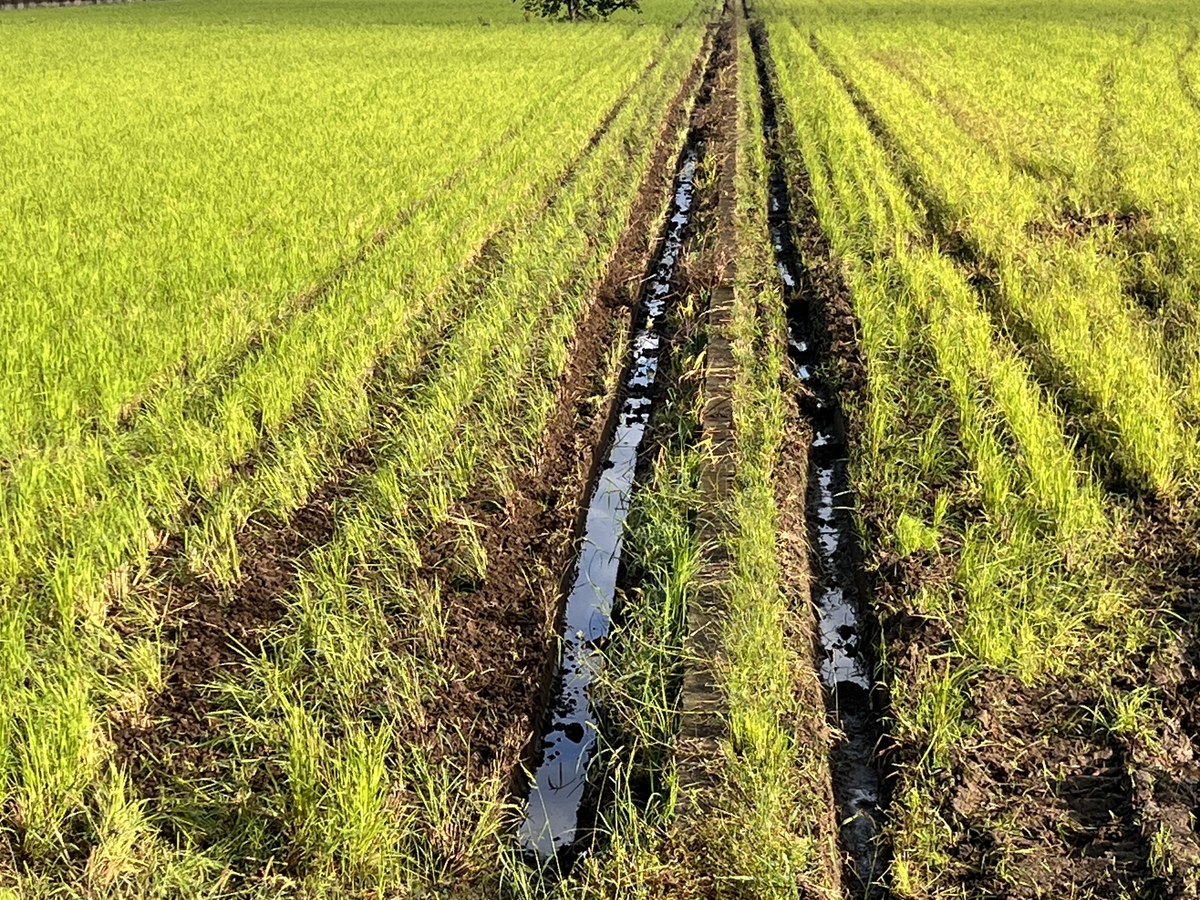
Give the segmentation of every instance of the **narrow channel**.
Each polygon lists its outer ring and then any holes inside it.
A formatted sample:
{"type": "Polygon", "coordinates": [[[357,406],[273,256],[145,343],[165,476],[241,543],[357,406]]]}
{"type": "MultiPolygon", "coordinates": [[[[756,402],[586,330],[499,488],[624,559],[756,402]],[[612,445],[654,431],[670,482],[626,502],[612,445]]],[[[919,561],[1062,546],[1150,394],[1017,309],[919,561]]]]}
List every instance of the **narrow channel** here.
{"type": "Polygon", "coordinates": [[[807,507],[815,575],[814,597],[821,654],[819,672],[825,691],[828,718],[840,736],[830,753],[831,776],[843,848],[848,857],[846,885],[851,896],[874,900],[887,896],[883,878],[889,859],[880,838],[885,808],[877,752],[881,731],[874,703],[874,667],[865,627],[869,610],[860,585],[854,503],[847,462],[848,450],[845,425],[836,394],[820,376],[823,321],[792,234],[792,208],[787,174],[779,139],[776,88],[767,60],[768,51],[762,24],[755,22],[750,32],[761,91],[765,148],[770,166],[768,222],[787,313],[789,356],[795,374],[808,391],[802,406],[812,426],[807,507]]]}
{"type": "Polygon", "coordinates": [[[588,768],[598,744],[597,717],[589,692],[603,665],[602,646],[611,633],[614,600],[620,567],[625,524],[634,487],[639,455],[651,423],[656,397],[655,386],[664,339],[663,328],[675,272],[691,216],[698,153],[690,143],[681,156],[676,176],[674,196],[664,235],[640,298],[639,325],[632,340],[632,360],[623,386],[617,419],[598,479],[587,506],[582,543],[563,613],[561,651],[539,762],[532,781],[526,815],[517,832],[517,842],[531,862],[544,870],[560,863],[577,846],[585,835],[581,812],[588,789],[588,768]]]}

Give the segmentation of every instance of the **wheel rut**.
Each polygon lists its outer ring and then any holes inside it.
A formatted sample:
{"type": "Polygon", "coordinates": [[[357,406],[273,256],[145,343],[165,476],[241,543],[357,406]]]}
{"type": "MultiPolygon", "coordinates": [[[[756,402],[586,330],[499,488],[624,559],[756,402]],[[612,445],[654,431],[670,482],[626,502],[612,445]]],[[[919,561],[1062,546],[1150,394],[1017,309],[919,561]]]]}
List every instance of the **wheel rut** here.
{"type": "Polygon", "coordinates": [[[799,389],[796,394],[802,417],[810,428],[807,510],[811,559],[815,580],[813,595],[818,627],[819,675],[825,687],[828,718],[837,735],[830,756],[833,792],[846,857],[844,885],[853,896],[875,900],[889,896],[885,880],[890,855],[884,835],[888,798],[879,756],[881,695],[873,651],[879,629],[872,618],[854,514],[855,502],[848,465],[851,437],[829,372],[851,372],[851,383],[864,376],[854,337],[853,318],[843,288],[827,267],[832,252],[821,235],[814,210],[792,198],[806,196],[804,190],[794,193],[785,155],[783,119],[766,30],[761,21],[753,21],[750,34],[759,80],[768,166],[768,222],[786,309],[788,354],[799,389]],[[807,264],[811,260],[827,269],[817,272],[807,264]]]}
{"type": "Polygon", "coordinates": [[[723,41],[711,31],[693,89],[698,99],[675,166],[673,192],[659,240],[639,290],[629,353],[609,420],[595,449],[596,467],[580,510],[578,555],[568,565],[559,617],[560,651],[553,665],[545,722],[531,756],[532,772],[523,817],[516,830],[516,845],[535,869],[554,877],[565,875],[590,838],[590,820],[601,792],[596,762],[602,739],[602,714],[592,699],[592,689],[605,664],[604,650],[613,631],[616,599],[626,577],[623,557],[625,524],[638,483],[646,476],[648,451],[653,439],[655,414],[663,391],[663,373],[671,339],[667,322],[678,291],[678,267],[693,223],[697,170],[705,159],[705,147],[697,133],[722,60],[718,47],[723,41]]]}

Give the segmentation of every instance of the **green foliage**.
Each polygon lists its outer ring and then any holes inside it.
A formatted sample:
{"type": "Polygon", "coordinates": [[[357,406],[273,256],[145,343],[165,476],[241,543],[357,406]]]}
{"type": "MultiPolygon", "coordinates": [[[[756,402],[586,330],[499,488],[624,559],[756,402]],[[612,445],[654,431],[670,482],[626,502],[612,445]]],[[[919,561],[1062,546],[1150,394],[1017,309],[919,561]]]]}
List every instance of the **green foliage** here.
{"type": "Polygon", "coordinates": [[[895,530],[897,551],[902,557],[910,555],[920,550],[930,551],[936,549],[938,538],[938,531],[908,513],[901,513],[897,520],[895,530]]]}
{"type": "Polygon", "coordinates": [[[640,0],[521,0],[523,9],[530,13],[549,18],[565,17],[573,21],[582,18],[607,18],[619,10],[641,11],[640,0]]]}

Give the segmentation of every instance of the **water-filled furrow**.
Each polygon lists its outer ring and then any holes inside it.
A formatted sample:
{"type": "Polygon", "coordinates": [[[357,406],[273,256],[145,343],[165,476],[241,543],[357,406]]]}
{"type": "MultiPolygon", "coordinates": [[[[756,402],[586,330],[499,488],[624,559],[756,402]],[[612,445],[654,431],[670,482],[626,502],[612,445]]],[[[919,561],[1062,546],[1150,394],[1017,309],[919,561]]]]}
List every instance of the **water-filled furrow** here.
{"type": "Polygon", "coordinates": [[[589,692],[603,665],[602,648],[610,634],[621,557],[625,523],[630,507],[639,455],[651,421],[667,305],[692,208],[697,154],[690,146],[683,152],[677,172],[674,197],[662,242],[641,295],[638,327],[632,341],[632,359],[621,393],[622,400],[603,463],[586,508],[583,537],[563,613],[561,651],[539,762],[533,776],[526,815],[516,835],[521,849],[541,867],[578,845],[583,835],[582,809],[588,786],[588,768],[598,745],[597,714],[589,692]]]}
{"type": "Polygon", "coordinates": [[[812,427],[807,504],[815,581],[813,597],[818,619],[819,673],[826,692],[827,714],[839,737],[832,750],[830,764],[842,844],[850,860],[849,873],[855,897],[878,898],[885,895],[882,879],[887,861],[880,839],[884,809],[881,780],[876,758],[880,727],[873,701],[874,671],[864,627],[869,611],[860,586],[857,535],[853,514],[854,502],[847,462],[848,448],[844,423],[835,393],[821,377],[821,316],[793,238],[788,178],[778,136],[778,122],[772,74],[766,63],[766,48],[761,29],[754,28],[752,41],[762,96],[764,137],[770,169],[768,181],[768,223],[787,313],[789,356],[795,375],[807,390],[803,406],[812,427]]]}

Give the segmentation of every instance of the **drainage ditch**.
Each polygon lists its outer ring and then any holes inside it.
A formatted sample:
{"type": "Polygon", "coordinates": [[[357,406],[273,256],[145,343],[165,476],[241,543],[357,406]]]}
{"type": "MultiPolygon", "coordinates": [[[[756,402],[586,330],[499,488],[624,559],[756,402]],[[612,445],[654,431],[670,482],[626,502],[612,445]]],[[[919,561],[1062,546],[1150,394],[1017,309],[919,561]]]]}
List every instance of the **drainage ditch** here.
{"type": "Polygon", "coordinates": [[[675,190],[665,233],[640,297],[639,326],[632,340],[632,360],[620,394],[622,398],[595,487],[587,503],[582,543],[563,611],[561,653],[538,764],[533,775],[525,818],[518,828],[517,842],[529,860],[543,870],[561,863],[578,849],[585,835],[584,804],[589,792],[588,767],[598,746],[598,717],[589,692],[603,666],[602,650],[612,630],[614,600],[621,566],[625,522],[629,512],[639,458],[648,433],[657,397],[656,383],[665,337],[663,330],[676,267],[691,217],[698,152],[690,140],[681,156],[675,180],[675,190]]]}
{"type": "Polygon", "coordinates": [[[874,663],[871,658],[869,612],[861,582],[857,533],[853,515],[854,501],[847,464],[848,446],[845,423],[835,392],[822,376],[822,346],[828,345],[823,319],[793,237],[789,183],[780,142],[776,90],[765,32],[760,22],[751,26],[751,40],[761,91],[765,147],[770,167],[768,221],[787,314],[789,354],[794,373],[805,388],[800,404],[812,427],[807,505],[815,577],[814,594],[820,646],[819,675],[825,689],[827,716],[839,736],[831,752],[832,785],[840,826],[840,838],[847,857],[846,876],[854,896],[874,900],[887,896],[882,880],[889,859],[881,838],[886,803],[876,754],[881,732],[875,703],[874,663]]]}

